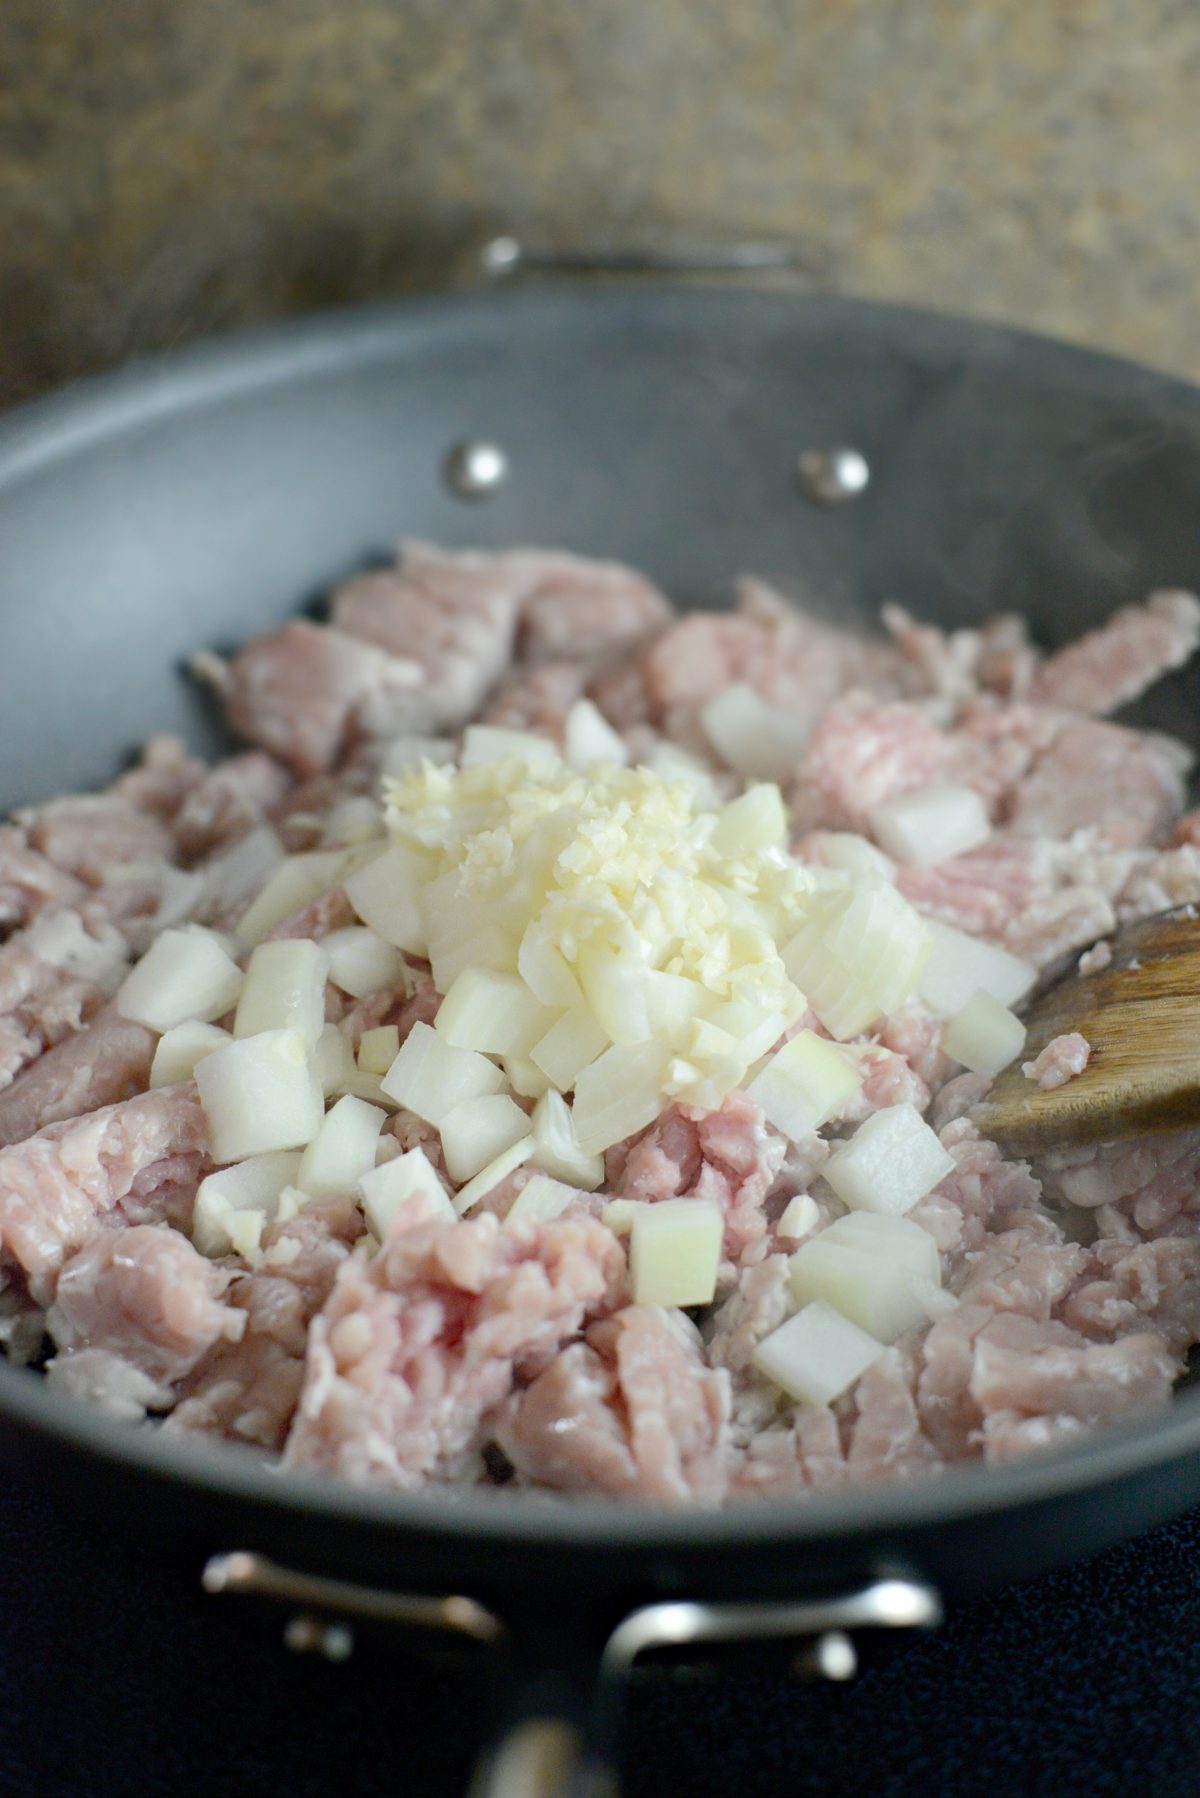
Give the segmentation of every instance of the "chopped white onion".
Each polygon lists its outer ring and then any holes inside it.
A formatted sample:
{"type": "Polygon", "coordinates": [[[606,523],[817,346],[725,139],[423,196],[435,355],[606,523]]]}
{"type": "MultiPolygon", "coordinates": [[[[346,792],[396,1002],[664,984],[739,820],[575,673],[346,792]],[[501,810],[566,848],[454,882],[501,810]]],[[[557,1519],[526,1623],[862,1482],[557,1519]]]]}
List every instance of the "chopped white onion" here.
{"type": "Polygon", "coordinates": [[[190,1019],[208,1023],[224,1015],[235,1005],[242,982],[242,971],[209,933],[185,928],[162,931],[116,993],[116,1008],[121,1016],[161,1033],[190,1019]]]}
{"type": "Polygon", "coordinates": [[[846,1054],[810,1030],[801,1031],[776,1052],[746,1089],[746,1096],[761,1105],[768,1122],[795,1142],[813,1133],[856,1093],[863,1082],[861,1072],[846,1054]]]}
{"type": "Polygon", "coordinates": [[[204,884],[202,906],[206,915],[221,915],[231,913],[258,893],[272,873],[284,859],[285,853],[280,837],[270,825],[262,825],[252,830],[227,849],[206,859],[201,870],[204,884]]]}
{"type": "Polygon", "coordinates": [[[679,1307],[706,1305],[713,1299],[720,1260],[724,1225],[720,1208],[716,1201],[696,1198],[676,1198],[638,1205],[631,1224],[630,1271],[634,1303],[679,1307]]]}
{"type": "Polygon", "coordinates": [[[805,717],[768,704],[755,689],[741,682],[730,684],[701,710],[701,723],[710,742],[727,765],[747,777],[761,779],[776,776],[794,764],[803,750],[809,732],[805,717]]]}
{"type": "Polygon", "coordinates": [[[428,949],[420,894],[429,877],[429,860],[407,844],[393,843],[347,878],[345,885],[347,896],[359,919],[392,946],[414,955],[424,955],[428,949]]]}
{"type": "Polygon", "coordinates": [[[604,1180],[604,1163],[602,1154],[585,1154],[579,1145],[572,1112],[559,1092],[550,1089],[538,1101],[532,1114],[531,1125],[536,1147],[532,1158],[537,1166],[571,1184],[588,1191],[596,1190],[604,1180]]]}
{"type": "Polygon", "coordinates": [[[501,973],[488,969],[468,966],[461,972],[446,993],[436,1015],[435,1028],[452,1045],[499,1056],[528,1054],[554,1021],[555,1014],[539,1002],[519,975],[501,973]]]}
{"type": "Polygon", "coordinates": [[[582,1008],[567,1010],[530,1049],[530,1058],[560,1092],[568,1092],[574,1087],[580,1074],[595,1061],[608,1045],[608,1036],[591,1013],[582,1008]]]}
{"type": "Polygon", "coordinates": [[[886,800],[870,810],[869,819],[873,835],[887,853],[898,861],[913,865],[930,865],[970,851],[989,839],[991,828],[986,808],[979,794],[971,788],[944,783],[933,783],[886,800]]]}
{"type": "Polygon", "coordinates": [[[1022,1052],[1026,1035],[1025,1026],[1016,1015],[983,989],[977,989],[965,1005],[948,1024],[942,1036],[941,1046],[945,1053],[973,1072],[991,1076],[998,1073],[1022,1052]]]}
{"type": "MultiPolygon", "coordinates": [[[[198,1187],[193,1209],[192,1234],[196,1247],[207,1256],[225,1255],[235,1243],[236,1214],[254,1213],[259,1221],[250,1247],[256,1248],[265,1222],[276,1214],[279,1196],[294,1180],[301,1156],[294,1152],[259,1154],[207,1175],[198,1187]]],[[[239,1252],[246,1253],[246,1247],[238,1244],[239,1252]]]]}
{"type": "Polygon", "coordinates": [[[208,1120],[213,1158],[221,1164],[260,1153],[302,1147],[317,1133],[325,1113],[321,1087],[303,1035],[297,1030],[277,1029],[235,1041],[205,1057],[194,1070],[202,1105],[208,1120]]]}
{"type": "Polygon", "coordinates": [[[322,939],[321,946],[327,961],[329,979],[335,986],[352,997],[361,999],[382,991],[407,990],[407,967],[401,952],[370,928],[363,926],[349,926],[332,932],[322,939]]]}
{"type": "MultiPolygon", "coordinates": [[[[534,1146],[532,1135],[527,1134],[496,1155],[458,1191],[453,1200],[453,1207],[457,1215],[462,1216],[489,1192],[530,1159],[534,1146]]],[[[477,1101],[481,1104],[491,1101],[477,1101]]]]}
{"type": "Polygon", "coordinates": [[[574,1202],[585,1197],[578,1189],[541,1173],[530,1178],[515,1199],[504,1219],[504,1228],[538,1224],[556,1219],[574,1202]]]}
{"type": "Polygon", "coordinates": [[[532,769],[553,771],[561,766],[561,758],[554,744],[545,738],[529,732],[484,725],[469,725],[464,733],[461,766],[465,768],[515,757],[532,769]]]}
{"type": "Polygon", "coordinates": [[[820,1209],[810,1194],[800,1193],[791,1199],[778,1220],[776,1227],[778,1235],[797,1241],[815,1230],[820,1221],[820,1209]]]}
{"type": "MultiPolygon", "coordinates": [[[[443,1115],[439,1126],[447,1171],[455,1186],[470,1180],[498,1156],[530,1134],[530,1119],[507,1094],[499,1093],[464,1099],[443,1115]]],[[[530,1135],[530,1154],[534,1145],[530,1135]]]]}
{"type": "Polygon", "coordinates": [[[663,1091],[666,1058],[660,1044],[652,1042],[635,1046],[613,1045],[577,1077],[573,1115],[576,1137],[584,1154],[597,1154],[645,1128],[657,1117],[664,1104],[663,1091]]]}
{"type": "Polygon", "coordinates": [[[426,885],[421,896],[428,953],[436,989],[444,994],[464,969],[471,965],[512,972],[517,968],[517,951],[514,939],[489,906],[470,891],[463,892],[460,870],[454,868],[426,885]]]}
{"type": "Polygon", "coordinates": [[[837,1220],[802,1245],[790,1259],[789,1274],[792,1292],[800,1306],[817,1299],[825,1300],[880,1341],[890,1343],[910,1329],[929,1321],[923,1293],[929,1285],[940,1286],[938,1247],[929,1233],[905,1217],[856,1212],[837,1220]]]}
{"type": "Polygon", "coordinates": [[[431,1201],[438,1221],[453,1221],[456,1215],[442,1182],[422,1149],[418,1147],[362,1174],[358,1183],[362,1195],[364,1216],[373,1234],[381,1244],[386,1240],[391,1224],[403,1203],[417,1191],[431,1201]]]}
{"type": "Polygon", "coordinates": [[[954,1169],[956,1163],[912,1104],[901,1104],[877,1111],[859,1126],[849,1141],[839,1147],[822,1166],[822,1175],[844,1203],[854,1209],[899,1215],[908,1211],[954,1169]]]}
{"type": "Polygon", "coordinates": [[[788,819],[779,787],[773,783],[762,783],[751,786],[737,798],[729,802],[718,812],[711,839],[714,847],[725,856],[738,857],[769,848],[786,847],[788,832],[788,819]]]}
{"type": "Polygon", "coordinates": [[[192,1020],[173,1027],[159,1038],[151,1066],[149,1084],[153,1090],[191,1078],[198,1063],[215,1050],[232,1041],[230,1033],[213,1024],[192,1020]]]}
{"type": "Polygon", "coordinates": [[[857,876],[876,877],[890,881],[894,880],[896,871],[895,862],[864,836],[848,832],[830,832],[822,834],[820,841],[820,855],[822,864],[857,876]]]}
{"type": "Polygon", "coordinates": [[[850,1388],[884,1352],[886,1346],[820,1299],[804,1307],[763,1340],[753,1352],[754,1363],[764,1375],[797,1402],[813,1405],[828,1405],[850,1388]]]}
{"type": "Polygon", "coordinates": [[[805,996],[819,1019],[834,1037],[845,1040],[867,1029],[878,1017],[897,1008],[912,993],[930,950],[930,934],[924,921],[892,885],[868,878],[812,896],[806,921],[782,951],[788,974],[805,996]]]}
{"type": "Polygon", "coordinates": [[[610,1200],[603,1206],[599,1220],[616,1235],[628,1235],[632,1228],[633,1220],[640,1202],[629,1199],[620,1198],[610,1200]]]}
{"type": "Polygon", "coordinates": [[[309,939],[287,939],[261,943],[251,952],[234,1022],[234,1035],[243,1038],[271,1028],[297,1028],[309,1043],[316,1044],[325,1026],[325,990],[326,960],[321,946],[309,939]]]}
{"type": "Polygon", "coordinates": [[[295,1182],[301,1189],[315,1197],[353,1191],[362,1177],[374,1167],[377,1144],[386,1116],[385,1112],[348,1093],[340,1098],[325,1116],[318,1130],[304,1151],[295,1182]]]}
{"type": "Polygon", "coordinates": [[[580,699],[572,705],[567,714],[564,733],[564,749],[567,762],[573,769],[581,771],[600,761],[609,761],[622,765],[628,762],[629,752],[624,739],[613,728],[590,700],[580,699]]]}
{"type": "Polygon", "coordinates": [[[538,1065],[529,1058],[518,1056],[505,1056],[502,1061],[504,1072],[514,1092],[520,1096],[535,1099],[539,1098],[549,1090],[552,1084],[549,1078],[538,1065]]]}
{"type": "Polygon", "coordinates": [[[257,946],[276,925],[335,886],[346,869],[346,853],[343,849],[308,852],[289,856],[277,865],[236,926],[237,941],[245,948],[257,946]]]}
{"type": "Polygon", "coordinates": [[[651,1035],[646,996],[646,966],[638,956],[616,950],[603,941],[593,941],[580,946],[575,971],[591,1014],[609,1041],[625,1045],[645,1043],[651,1035]]]}
{"type": "Polygon", "coordinates": [[[328,1023],[323,1028],[313,1050],[314,1067],[325,1097],[337,1096],[347,1089],[347,1084],[357,1072],[351,1042],[335,1023],[328,1023]]]}
{"type": "Polygon", "coordinates": [[[918,995],[935,1010],[952,1017],[960,1011],[977,989],[983,989],[1004,1006],[1011,1006],[1027,995],[1038,975],[1035,967],[996,945],[933,919],[926,921],[932,948],[917,981],[918,995]]]}
{"type": "Polygon", "coordinates": [[[383,1092],[400,1105],[436,1127],[463,1101],[500,1092],[505,1082],[501,1070],[477,1052],[459,1049],[445,1042],[432,1027],[420,1021],[413,1026],[382,1083],[383,1092]]]}
{"type": "Polygon", "coordinates": [[[385,1024],[364,1031],[360,1039],[356,1065],[360,1071],[381,1077],[388,1072],[399,1052],[399,1030],[396,1024],[385,1024]]]}
{"type": "Polygon", "coordinates": [[[380,808],[374,800],[364,795],[350,796],[336,804],[329,813],[322,832],[322,842],[331,846],[357,846],[382,837],[383,823],[380,808]]]}

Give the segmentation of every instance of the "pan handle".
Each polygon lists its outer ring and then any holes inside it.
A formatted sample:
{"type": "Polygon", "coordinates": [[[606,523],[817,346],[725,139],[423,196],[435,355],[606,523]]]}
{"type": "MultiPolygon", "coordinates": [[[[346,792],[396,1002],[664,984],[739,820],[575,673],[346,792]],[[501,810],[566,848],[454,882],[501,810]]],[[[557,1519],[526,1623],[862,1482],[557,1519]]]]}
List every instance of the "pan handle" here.
{"type": "Polygon", "coordinates": [[[646,1653],[788,1640],[799,1649],[793,1664],[801,1677],[842,1682],[857,1672],[856,1633],[867,1631],[930,1629],[942,1622],[942,1602],[933,1587],[909,1577],[896,1575],[877,1579],[837,1597],[789,1602],[710,1603],[671,1601],[647,1605],[628,1614],[608,1638],[595,1673],[564,1655],[549,1673],[544,1649],[532,1671],[517,1675],[508,1688],[506,1725],[478,1765],[469,1798],[618,1798],[617,1756],[622,1734],[625,1689],[633,1665],[646,1653]]]}
{"type": "Polygon", "coordinates": [[[466,1641],[494,1653],[498,1676],[493,1734],[472,1781],[469,1798],[618,1798],[616,1766],[623,1727],[624,1695],[631,1669],[644,1655],[714,1646],[789,1641],[801,1649],[794,1664],[803,1676],[839,1681],[852,1678],[857,1669],[857,1633],[935,1628],[943,1618],[940,1597],[930,1585],[902,1573],[884,1575],[833,1597],[787,1601],[709,1602],[673,1600],[647,1604],[627,1614],[610,1633],[598,1658],[568,1618],[559,1634],[529,1638],[512,1635],[495,1613],[466,1596],[435,1597],[391,1592],[286,1568],[255,1552],[239,1551],[210,1558],[201,1579],[209,1593],[240,1593],[281,1603],[294,1613],[284,1632],[286,1645],[340,1659],[352,1650],[355,1621],[466,1641]]]}

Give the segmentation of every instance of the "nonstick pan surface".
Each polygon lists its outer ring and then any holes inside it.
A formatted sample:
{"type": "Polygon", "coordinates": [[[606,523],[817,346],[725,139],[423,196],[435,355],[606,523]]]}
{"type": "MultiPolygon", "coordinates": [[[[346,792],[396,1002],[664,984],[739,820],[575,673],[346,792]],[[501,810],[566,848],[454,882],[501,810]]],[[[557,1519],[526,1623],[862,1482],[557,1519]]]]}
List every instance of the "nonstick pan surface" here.
{"type": "MultiPolygon", "coordinates": [[[[228,646],[313,601],[335,578],[386,554],[400,533],[461,545],[548,544],[632,561],[686,605],[724,604],[737,572],[759,572],[831,616],[869,619],[888,598],[944,625],[1020,610],[1049,643],[1072,636],[1155,585],[1200,585],[1200,393],[1162,375],[1014,332],[901,309],[742,290],[607,285],[532,288],[332,315],[176,355],[78,388],[0,421],[0,802],[9,805],[104,781],[147,734],[175,730],[209,753],[223,746],[211,713],[179,669],[197,645],[228,646]],[[872,470],[866,491],[842,507],[814,505],[795,480],[799,452],[851,444],[872,470]],[[459,498],[443,474],[448,453],[471,438],[503,447],[509,478],[484,501],[459,498]]],[[[916,1575],[953,1597],[1089,1552],[1200,1500],[1200,1396],[1183,1391],[1169,1412],[1045,1459],[722,1515],[532,1500],[499,1492],[403,1497],[279,1474],[236,1450],[196,1449],[119,1426],[55,1397],[34,1378],[0,1366],[0,1449],[37,1477],[192,1552],[253,1547],[295,1564],[418,1592],[468,1592],[504,1614],[568,1621],[584,1637],[650,1597],[728,1598],[835,1592],[893,1570],[916,1575]]],[[[1185,674],[1166,683],[1136,715],[1195,741],[1197,681],[1185,674]]]]}

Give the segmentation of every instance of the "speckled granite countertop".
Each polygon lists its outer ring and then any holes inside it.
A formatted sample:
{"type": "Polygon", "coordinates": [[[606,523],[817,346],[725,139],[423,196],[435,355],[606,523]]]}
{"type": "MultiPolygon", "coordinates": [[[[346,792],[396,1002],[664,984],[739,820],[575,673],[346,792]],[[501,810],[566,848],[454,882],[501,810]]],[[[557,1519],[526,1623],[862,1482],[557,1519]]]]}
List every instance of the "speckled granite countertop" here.
{"type": "Polygon", "coordinates": [[[1200,262],[1200,9],[1184,0],[935,0],[889,7],[872,0],[301,0],[7,0],[0,9],[0,400],[12,401],[77,373],[244,320],[461,279],[468,247],[502,226],[572,243],[596,235],[784,233],[799,240],[822,285],[1017,321],[1200,376],[1195,300],[1200,262]]]}

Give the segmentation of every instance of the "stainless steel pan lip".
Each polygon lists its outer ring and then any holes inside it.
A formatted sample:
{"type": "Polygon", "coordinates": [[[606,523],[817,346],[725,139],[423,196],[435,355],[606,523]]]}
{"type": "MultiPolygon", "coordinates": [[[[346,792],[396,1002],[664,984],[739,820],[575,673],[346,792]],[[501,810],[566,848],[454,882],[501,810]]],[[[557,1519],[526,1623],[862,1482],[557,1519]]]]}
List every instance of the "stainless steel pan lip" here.
{"type": "MultiPolygon", "coordinates": [[[[657,1551],[828,1543],[994,1515],[1114,1486],[1136,1474],[1180,1468],[1200,1450],[1200,1394],[1186,1393],[1153,1422],[1103,1431],[1068,1450],[1003,1466],[957,1468],[907,1487],[893,1484],[721,1512],[662,1509],[578,1498],[550,1504],[502,1491],[425,1497],[356,1489],[338,1481],[271,1470],[238,1450],[220,1444],[195,1446],[115,1422],[51,1392],[34,1376],[0,1365],[0,1418],[114,1469],[135,1471],[158,1483],[245,1502],[265,1513],[354,1525],[449,1545],[468,1537],[476,1544],[657,1551]]],[[[721,289],[608,283],[392,303],[316,316],[178,352],[86,382],[0,420],[0,485],[12,487],[44,467],[159,421],[181,419],[227,399],[347,367],[407,359],[432,337],[443,351],[456,330],[503,350],[507,320],[552,306],[560,327],[564,305],[587,342],[620,341],[623,334],[726,313],[730,295],[721,289]]],[[[746,317],[848,332],[865,326],[907,348],[927,347],[948,363],[1019,355],[1023,368],[1068,386],[1139,402],[1160,401],[1200,425],[1200,393],[1167,375],[1029,334],[925,311],[858,301],[742,291],[737,302],[746,317]]]]}

